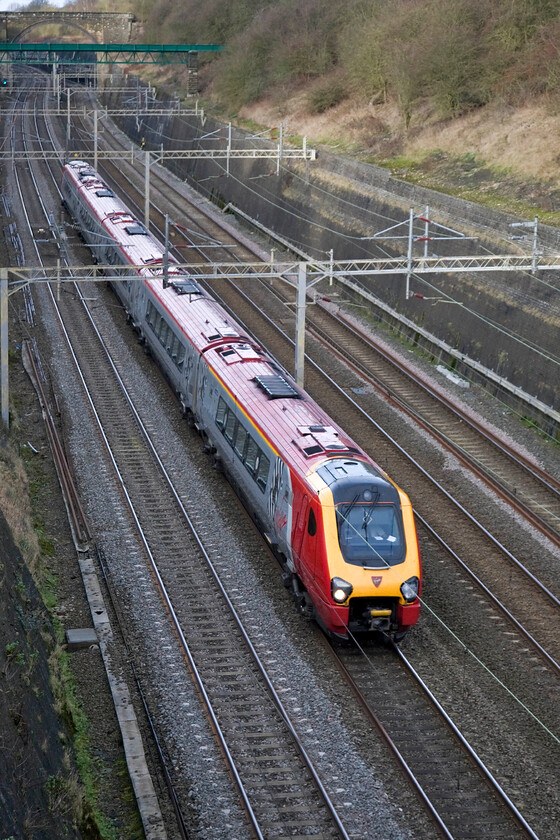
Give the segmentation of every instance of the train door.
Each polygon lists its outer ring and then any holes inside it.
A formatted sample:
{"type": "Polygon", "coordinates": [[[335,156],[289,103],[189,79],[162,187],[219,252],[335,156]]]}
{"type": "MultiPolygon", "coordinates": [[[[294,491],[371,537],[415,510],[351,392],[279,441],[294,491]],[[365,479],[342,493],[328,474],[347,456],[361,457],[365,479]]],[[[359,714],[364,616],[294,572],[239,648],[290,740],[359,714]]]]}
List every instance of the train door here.
{"type": "Polygon", "coordinates": [[[196,383],[196,372],[195,355],[193,350],[188,344],[187,346],[186,355],[184,364],[185,388],[185,399],[186,407],[193,410],[194,406],[194,398],[196,383]]]}
{"type": "Polygon", "coordinates": [[[306,587],[311,585],[311,580],[315,578],[316,574],[317,548],[318,541],[317,537],[318,525],[314,502],[306,494],[302,500],[294,535],[294,545],[295,553],[298,558],[302,576],[305,580],[306,587]]]}
{"type": "Polygon", "coordinates": [[[291,556],[292,510],[293,493],[291,486],[291,479],[290,472],[281,458],[278,456],[275,458],[268,499],[268,514],[269,526],[274,540],[280,552],[286,556],[289,566],[293,568],[293,562],[291,556]]]}
{"type": "Polygon", "coordinates": [[[309,503],[309,499],[307,495],[304,495],[299,502],[295,525],[293,533],[293,539],[292,544],[293,556],[297,567],[301,566],[301,555],[304,531],[304,523],[306,520],[309,503]]]}
{"type": "Polygon", "coordinates": [[[200,397],[204,389],[205,364],[202,356],[200,356],[197,361],[193,375],[190,379],[188,390],[188,394],[194,416],[198,419],[203,409],[203,404],[200,397]]]}

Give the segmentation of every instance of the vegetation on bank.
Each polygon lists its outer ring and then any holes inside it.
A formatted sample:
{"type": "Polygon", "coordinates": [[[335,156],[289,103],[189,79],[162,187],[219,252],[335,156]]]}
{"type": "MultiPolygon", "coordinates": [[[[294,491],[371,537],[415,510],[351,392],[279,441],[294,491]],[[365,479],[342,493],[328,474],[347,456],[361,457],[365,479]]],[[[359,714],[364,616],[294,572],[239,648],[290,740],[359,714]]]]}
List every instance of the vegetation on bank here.
{"type": "Polygon", "coordinates": [[[223,53],[210,59],[205,77],[217,98],[233,112],[265,96],[281,99],[300,85],[307,85],[309,112],[323,112],[348,97],[371,102],[395,102],[406,128],[416,113],[427,101],[433,113],[442,118],[454,117],[498,99],[515,104],[535,95],[548,94],[560,106],[560,11],[556,0],[362,0],[209,0],[184,0],[179,4],[166,0],[143,0],[133,9],[144,24],[145,42],[218,43],[226,47],[223,53]]]}
{"type": "MultiPolygon", "coordinates": [[[[48,566],[56,548],[46,531],[42,512],[49,503],[52,489],[40,457],[28,443],[20,443],[17,450],[18,424],[15,420],[12,435],[0,437],[0,508],[34,582],[18,572],[15,587],[3,586],[8,570],[4,565],[0,570],[1,599],[15,599],[17,612],[24,628],[29,625],[27,632],[6,642],[0,656],[5,680],[11,675],[3,697],[5,716],[2,732],[3,743],[11,748],[15,764],[40,779],[45,770],[33,764],[33,756],[27,751],[33,747],[19,737],[19,730],[24,727],[41,732],[42,750],[54,751],[47,725],[48,714],[42,721],[33,720],[33,704],[52,702],[55,713],[66,728],[54,733],[64,754],[58,771],[48,776],[43,785],[44,820],[48,816],[58,820],[62,832],[78,826],[83,837],[114,840],[116,832],[99,807],[98,779],[100,770],[92,754],[88,733],[89,725],[78,696],[65,643],[64,629],[57,615],[57,579],[48,566]],[[43,681],[47,661],[40,661],[39,647],[48,657],[49,692],[43,681]],[[37,604],[37,591],[49,613],[48,621],[39,617],[41,611],[37,604]],[[12,733],[9,729],[11,717],[17,725],[12,733]],[[11,707],[19,709],[16,718],[11,707]],[[34,696],[26,700],[28,690],[34,696]]],[[[29,812],[28,827],[42,818],[31,804],[23,802],[29,812]]],[[[12,785],[25,788],[28,782],[26,774],[20,778],[15,774],[12,785]]],[[[8,604],[4,602],[4,612],[8,613],[8,604]]]]}
{"type": "MultiPolygon", "coordinates": [[[[378,157],[372,156],[369,162],[388,168],[398,178],[415,184],[523,218],[532,219],[537,213],[539,222],[560,228],[560,188],[556,180],[540,181],[491,164],[471,152],[460,155],[453,155],[437,150],[413,156],[378,157]]],[[[368,156],[363,158],[368,163],[368,156]]]]}
{"type": "MultiPolygon", "coordinates": [[[[496,132],[496,146],[509,142],[500,130],[513,112],[537,101],[547,114],[560,116],[560,9],[557,0],[272,0],[185,0],[179,5],[168,0],[141,0],[134,10],[143,27],[144,42],[221,43],[225,50],[219,54],[199,54],[201,96],[219,118],[240,122],[240,115],[267,113],[289,118],[290,124],[316,144],[334,145],[338,151],[388,168],[402,179],[531,219],[537,213],[542,221],[556,226],[560,221],[560,196],[553,180],[555,165],[552,160],[542,181],[530,174],[524,177],[520,154],[512,169],[488,149],[488,162],[473,154],[472,144],[441,152],[433,143],[420,151],[411,141],[427,124],[445,127],[478,114],[488,114],[488,133],[496,132]],[[306,129],[316,117],[324,118],[319,136],[306,129]],[[493,123],[488,111],[502,109],[502,123],[493,123]],[[306,130],[298,127],[303,119],[306,130]]],[[[142,70],[161,91],[177,96],[187,79],[175,70],[142,70]]],[[[265,119],[262,127],[278,124],[265,119]]]]}

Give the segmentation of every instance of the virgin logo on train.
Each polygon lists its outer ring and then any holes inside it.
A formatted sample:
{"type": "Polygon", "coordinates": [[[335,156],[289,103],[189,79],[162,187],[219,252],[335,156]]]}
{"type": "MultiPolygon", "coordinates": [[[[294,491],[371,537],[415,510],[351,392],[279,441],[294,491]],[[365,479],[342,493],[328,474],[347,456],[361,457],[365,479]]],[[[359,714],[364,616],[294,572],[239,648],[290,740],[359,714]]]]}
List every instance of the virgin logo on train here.
{"type": "Polygon", "coordinates": [[[380,585],[383,579],[381,576],[372,576],[371,580],[377,589],[380,585]]]}

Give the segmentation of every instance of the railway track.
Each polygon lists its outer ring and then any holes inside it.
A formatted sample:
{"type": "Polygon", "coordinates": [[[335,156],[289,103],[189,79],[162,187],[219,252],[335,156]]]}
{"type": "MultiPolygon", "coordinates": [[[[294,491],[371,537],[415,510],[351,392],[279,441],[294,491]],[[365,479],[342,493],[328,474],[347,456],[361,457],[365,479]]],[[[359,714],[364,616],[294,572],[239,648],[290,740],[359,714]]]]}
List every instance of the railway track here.
{"type": "Polygon", "coordinates": [[[444,447],[449,450],[555,544],[560,548],[560,481],[519,453],[507,447],[498,436],[485,428],[457,406],[445,394],[435,392],[420,376],[404,366],[399,360],[343,319],[317,306],[312,308],[308,321],[308,327],[313,334],[355,370],[366,381],[378,388],[389,401],[405,411],[444,447]]]}
{"type": "MultiPolygon", "coordinates": [[[[442,817],[442,821],[447,825],[451,825],[456,832],[459,826],[468,823],[469,819],[475,819],[476,815],[476,805],[470,813],[462,800],[460,803],[457,803],[454,810],[447,813],[442,817]]],[[[508,831],[513,831],[510,825],[510,817],[506,818],[503,814],[497,819],[501,829],[495,829],[495,831],[502,830],[502,828],[507,833],[501,834],[498,833],[487,835],[482,834],[474,836],[509,836],[513,837],[518,836],[516,833],[507,834],[508,831]]],[[[129,448],[136,449],[137,443],[137,437],[135,433],[131,433],[127,428],[127,432],[124,436],[124,440],[121,440],[119,445],[125,454],[129,448]]],[[[371,662],[368,660],[360,666],[365,669],[364,675],[360,679],[364,684],[371,683],[372,679],[372,671],[371,662]]],[[[281,347],[279,343],[278,346],[277,355],[281,358],[289,358],[291,354],[291,350],[288,345],[284,345],[281,347]]],[[[245,664],[238,673],[233,665],[232,678],[232,682],[236,688],[239,688],[239,683],[241,680],[239,675],[244,672],[245,664]]],[[[284,306],[278,303],[278,309],[274,311],[281,314],[276,316],[276,320],[279,322],[286,320],[286,311],[284,306]]],[[[393,718],[391,725],[398,730],[399,726],[399,717],[401,720],[400,726],[402,727],[402,721],[403,713],[401,708],[393,718]]],[[[446,788],[443,784],[439,793],[432,793],[430,798],[437,799],[440,795],[443,803],[445,803],[446,797],[445,792],[446,788]]],[[[454,763],[455,759],[451,761],[443,750],[444,759],[434,759],[435,762],[442,761],[446,761],[448,767],[450,761],[452,766],[458,766],[454,763]]],[[[386,664],[384,659],[382,663],[387,665],[388,678],[390,681],[391,675],[391,671],[394,665],[388,664],[391,660],[386,656],[387,663],[386,664]]],[[[391,704],[390,700],[384,706],[384,714],[390,717],[389,711],[390,711],[391,704]]],[[[502,805],[498,806],[493,802],[493,796],[490,794],[488,798],[489,803],[494,803],[489,805],[491,811],[493,806],[501,809],[502,805]]],[[[527,830],[523,827],[522,827],[514,830],[522,832],[518,835],[521,836],[534,836],[528,833],[522,833],[527,830]]],[[[377,667],[382,668],[381,658],[375,662],[375,668],[376,680],[377,678],[377,667]]],[[[348,405],[345,409],[342,402],[337,410],[347,414],[348,410],[348,405]]],[[[381,448],[381,445],[377,439],[373,445],[375,449],[369,451],[376,451],[381,448]]],[[[268,322],[264,328],[263,326],[264,331],[270,333],[270,322],[268,322]]],[[[334,399],[334,392],[329,392],[329,396],[327,398],[329,401],[334,399]]],[[[201,635],[204,643],[203,650],[206,643],[204,639],[204,625],[202,625],[202,631],[201,635]]],[[[407,478],[406,482],[402,481],[403,485],[408,487],[410,483],[407,478]]],[[[463,836],[461,833],[456,834],[454,833],[449,835],[458,837],[463,836]]],[[[527,593],[525,591],[523,595],[520,599],[520,601],[527,597],[527,593]]],[[[140,478],[139,482],[140,487],[143,484],[144,478],[140,478]]],[[[192,592],[188,585],[185,591],[185,593],[192,592]]],[[[493,825],[491,818],[488,816],[489,825],[493,825]]],[[[265,304],[257,303],[257,308],[259,308],[265,304]]],[[[406,708],[413,708],[412,700],[409,700],[411,706],[406,708]]],[[[468,807],[473,808],[473,804],[471,800],[468,807]]],[[[531,593],[529,596],[533,602],[534,596],[531,593]]],[[[174,550],[176,551],[181,550],[174,545],[174,550]]],[[[549,647],[548,640],[544,640],[547,647],[549,647]]],[[[387,696],[391,697],[390,689],[389,688],[387,696]]],[[[251,315],[251,322],[254,323],[254,317],[251,315]]],[[[313,374],[311,378],[315,381],[315,374],[313,374]]],[[[446,786],[449,779],[444,779],[446,786]]],[[[166,539],[170,539],[170,535],[166,535],[166,539]]],[[[408,740],[413,739],[413,736],[409,736],[408,740]]],[[[428,713],[421,712],[419,714],[423,715],[428,713]]],[[[461,780],[463,780],[463,775],[461,771],[461,780]]],[[[345,420],[344,425],[348,426],[348,424],[345,420]]],[[[194,582],[190,581],[190,585],[192,586],[194,582]]],[[[243,308],[248,304],[242,304],[243,308]]],[[[511,587],[511,581],[507,584],[511,587]]],[[[411,719],[415,717],[415,715],[411,715],[411,719]]],[[[474,796],[483,795],[477,793],[474,796]]],[[[94,367],[98,366],[94,362],[94,367]]],[[[379,458],[377,459],[381,461],[383,459],[379,458]]],[[[474,776],[472,784],[474,785],[474,776]]],[[[101,388],[103,388],[103,384],[101,384],[101,388]]],[[[315,387],[314,383],[311,387],[315,387]]],[[[485,555],[486,561],[488,557],[485,555]]],[[[270,305],[270,300],[267,305],[270,305]]],[[[356,436],[355,432],[352,433],[356,436]]],[[[544,632],[541,627],[541,631],[544,632]]],[[[473,790],[477,790],[475,787],[473,790]]],[[[275,319],[273,315],[273,320],[275,319]]],[[[381,701],[379,701],[381,706],[381,701]]]]}
{"type": "MultiPolygon", "coordinates": [[[[257,837],[320,836],[326,838],[349,838],[346,831],[301,742],[240,621],[233,604],[214,569],[211,553],[218,564],[222,557],[212,549],[213,532],[205,528],[205,515],[199,515],[197,523],[189,516],[133,404],[99,331],[94,326],[81,290],[76,286],[74,295],[64,295],[56,308],[94,417],[121,485],[159,586],[155,593],[145,588],[145,610],[159,614],[168,608],[199,688],[238,787],[247,817],[257,837]]],[[[118,348],[113,348],[113,356],[118,356],[118,348]]]]}
{"type": "Polygon", "coordinates": [[[351,682],[359,700],[371,717],[372,721],[397,753],[437,814],[449,837],[459,840],[492,838],[505,840],[535,836],[531,829],[438,703],[405,656],[398,648],[392,646],[395,656],[390,656],[388,650],[379,648],[361,649],[358,656],[354,649],[338,650],[335,663],[351,682]]]}
{"type": "MultiPolygon", "coordinates": [[[[308,307],[306,321],[307,330],[353,369],[364,380],[380,390],[384,397],[410,416],[496,493],[560,548],[560,480],[520,454],[489,429],[478,423],[458,403],[450,399],[442,392],[438,392],[400,359],[341,315],[325,308],[319,300],[318,305],[308,307]]],[[[202,234],[224,243],[224,248],[212,250],[213,261],[255,260],[254,254],[224,231],[221,226],[198,208],[186,208],[169,194],[169,187],[165,183],[166,196],[158,203],[169,212],[186,219],[191,230],[199,227],[202,234]]],[[[143,185],[137,172],[134,180],[131,166],[125,183],[136,192],[135,204],[137,212],[141,214],[143,185]]],[[[204,246],[196,242],[191,235],[189,242],[189,259],[195,264],[205,264],[204,246]]],[[[285,282],[274,281],[267,283],[266,292],[275,291],[285,305],[289,299],[285,282]]],[[[153,207],[151,224],[161,237],[164,227],[164,209],[153,207]]],[[[105,165],[106,174],[118,184],[123,184],[123,173],[111,165],[105,165]]],[[[267,306],[267,294],[259,297],[262,306],[267,306]]],[[[112,139],[111,148],[118,148],[118,143],[112,139]]],[[[152,179],[157,184],[158,176],[155,170],[152,179]]],[[[178,252],[179,259],[184,258],[184,252],[178,252]]],[[[223,297],[222,288],[217,292],[223,297]]]]}
{"type": "MultiPolygon", "coordinates": [[[[557,620],[558,598],[558,581],[555,568],[520,561],[494,538],[488,529],[471,522],[467,526],[462,519],[458,528],[457,511],[468,520],[472,518],[461,503],[455,502],[441,486],[437,489],[446,498],[445,505],[435,499],[427,503],[424,484],[415,491],[411,489],[410,472],[398,471],[391,465],[391,472],[401,484],[409,489],[413,500],[420,497],[425,518],[433,520],[437,510],[437,520],[448,523],[440,535],[434,535],[445,550],[483,593],[491,598],[492,610],[500,609],[507,618],[505,622],[493,611],[490,622],[479,620],[479,629],[488,622],[490,645],[482,646],[479,641],[473,646],[485,660],[491,661],[491,648],[497,631],[513,638],[513,645],[529,641],[529,649],[542,656],[540,667],[556,672],[559,652],[553,629],[557,620]],[[463,531],[459,545],[455,539],[457,530],[463,531]]],[[[486,469],[485,481],[494,483],[497,475],[500,492],[508,491],[510,496],[523,496],[534,510],[545,509],[547,516],[532,517],[532,522],[555,540],[557,493],[554,480],[533,470],[528,473],[518,459],[503,458],[502,446],[496,463],[496,442],[484,442],[484,451],[480,451],[480,440],[467,444],[462,426],[466,419],[459,418],[455,421],[460,433],[454,446],[456,453],[466,460],[465,450],[472,450],[477,470],[484,463],[491,466],[486,469]]],[[[293,323],[287,315],[284,304],[275,307],[267,288],[265,293],[256,283],[251,288],[250,301],[241,302],[239,291],[234,292],[221,281],[218,294],[238,316],[253,307],[253,314],[240,316],[289,368],[292,350],[283,348],[271,338],[271,328],[280,323],[286,324],[287,333],[293,332],[293,323]],[[270,319],[262,319],[262,326],[256,326],[264,311],[273,313],[270,319]]],[[[410,414],[419,415],[410,396],[410,383],[399,386],[400,394],[396,396],[397,388],[391,388],[391,398],[400,404],[405,403],[410,414]]],[[[388,454],[377,438],[372,438],[368,451],[384,453],[378,457],[382,463],[394,462],[394,456],[388,454]]],[[[310,389],[316,398],[331,406],[334,396],[313,383],[310,389]]],[[[338,415],[339,422],[349,428],[348,410],[341,402],[338,415]]],[[[206,223],[204,233],[224,242],[224,236],[206,223]]],[[[366,431],[359,424],[360,432],[352,431],[361,441],[370,440],[366,431]]],[[[432,406],[424,423],[430,428],[434,426],[432,406]]],[[[444,428],[445,445],[450,446],[450,429],[444,428]]],[[[556,677],[551,675],[549,691],[555,692],[556,677]]],[[[552,733],[557,727],[557,719],[549,717],[552,733]]],[[[361,361],[361,374],[372,363],[361,361]]],[[[539,704],[532,694],[531,707],[538,708],[539,704]]],[[[345,332],[338,346],[348,343],[345,332]]],[[[515,667],[515,655],[507,659],[515,667]]],[[[345,385],[344,390],[349,391],[353,388],[345,385]]],[[[462,579],[461,586],[470,585],[462,579]]],[[[190,214],[189,226],[194,219],[190,214]]],[[[218,291],[214,283],[213,294],[218,291]]],[[[541,686],[544,678],[539,674],[541,686]]],[[[364,387],[358,384],[357,391],[364,387]]]]}

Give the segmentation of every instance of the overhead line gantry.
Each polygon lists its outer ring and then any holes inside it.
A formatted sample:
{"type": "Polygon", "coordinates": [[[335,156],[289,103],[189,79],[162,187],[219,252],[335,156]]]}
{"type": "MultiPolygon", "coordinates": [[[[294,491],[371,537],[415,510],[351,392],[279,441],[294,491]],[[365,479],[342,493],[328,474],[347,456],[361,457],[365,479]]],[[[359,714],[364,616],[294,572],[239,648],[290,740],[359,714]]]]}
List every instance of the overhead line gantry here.
{"type": "MultiPolygon", "coordinates": [[[[237,279],[254,279],[279,278],[287,282],[296,291],[295,308],[296,316],[295,379],[302,387],[304,377],[306,301],[308,290],[321,280],[338,278],[359,291],[359,278],[391,274],[404,276],[409,270],[418,275],[437,273],[503,271],[530,271],[536,268],[545,271],[560,269],[560,253],[543,258],[540,254],[536,259],[526,255],[514,256],[508,255],[485,257],[414,258],[411,264],[407,258],[360,260],[315,260],[309,257],[291,262],[275,261],[272,253],[270,263],[213,263],[203,267],[184,264],[175,265],[198,280],[222,278],[237,279]]],[[[116,282],[133,279],[143,282],[139,270],[145,270],[146,266],[93,265],[80,267],[64,266],[59,263],[56,267],[20,267],[0,268],[0,370],[1,414],[5,427],[9,422],[8,379],[8,297],[30,283],[93,282],[116,282]],[[15,279],[9,289],[9,274],[15,279]]]]}

